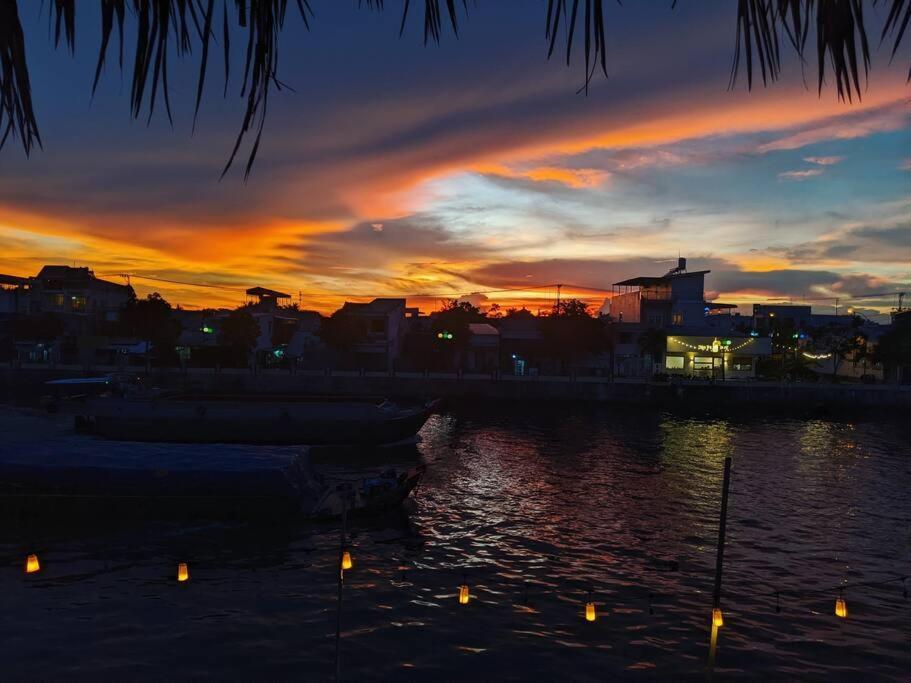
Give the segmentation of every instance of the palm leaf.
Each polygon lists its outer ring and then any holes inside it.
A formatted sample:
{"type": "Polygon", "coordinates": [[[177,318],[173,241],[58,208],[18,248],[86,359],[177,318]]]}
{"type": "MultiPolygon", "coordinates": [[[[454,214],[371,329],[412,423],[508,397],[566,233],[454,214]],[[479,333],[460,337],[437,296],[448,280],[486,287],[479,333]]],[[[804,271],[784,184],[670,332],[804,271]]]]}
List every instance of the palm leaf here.
{"type": "MultiPolygon", "coordinates": [[[[804,64],[811,27],[815,34],[819,92],[830,73],[839,99],[860,98],[871,64],[862,0],[737,0],[735,43],[730,86],[734,85],[741,70],[746,72],[747,87],[751,89],[755,73],[766,86],[781,77],[781,36],[804,64]]],[[[130,112],[135,119],[145,112],[150,121],[160,96],[170,121],[171,117],[168,70],[168,53],[185,56],[199,43],[200,57],[194,111],[194,129],[202,102],[209,59],[210,41],[214,40],[217,5],[214,0],[100,0],[101,36],[92,89],[97,89],[115,27],[119,38],[118,64],[123,68],[124,28],[128,15],[136,28],[130,95],[130,112]]],[[[226,96],[231,68],[231,24],[247,37],[240,94],[246,103],[242,123],[222,175],[231,168],[248,134],[255,132],[243,174],[247,180],[262,140],[270,92],[284,87],[278,77],[278,47],[289,0],[222,0],[222,37],[226,96]]],[[[18,15],[17,0],[0,0],[0,149],[10,137],[19,137],[27,155],[41,142],[31,95],[23,34],[18,15]]],[[[597,69],[607,76],[604,0],[547,0],[545,22],[547,57],[554,55],[559,36],[565,36],[565,60],[569,64],[573,51],[583,50],[585,72],[583,88],[586,92],[597,69]]],[[[467,15],[467,0],[424,0],[424,42],[439,42],[447,22],[458,36],[459,4],[467,15]]],[[[911,20],[911,0],[873,0],[889,6],[880,41],[893,37],[891,53],[894,59],[911,20]]],[[[55,0],[50,4],[55,46],[64,43],[74,52],[76,25],[75,0],[55,0]]],[[[294,0],[306,28],[312,13],[307,0],[294,0]]],[[[403,0],[400,33],[404,32],[412,0],[403,0]]],[[[383,10],[385,0],[358,0],[362,6],[383,10]]]]}
{"type": "Polygon", "coordinates": [[[32,100],[26,57],[24,36],[18,14],[17,3],[13,0],[0,0],[0,149],[11,136],[20,139],[27,157],[36,144],[40,147],[41,141],[32,100]]]}

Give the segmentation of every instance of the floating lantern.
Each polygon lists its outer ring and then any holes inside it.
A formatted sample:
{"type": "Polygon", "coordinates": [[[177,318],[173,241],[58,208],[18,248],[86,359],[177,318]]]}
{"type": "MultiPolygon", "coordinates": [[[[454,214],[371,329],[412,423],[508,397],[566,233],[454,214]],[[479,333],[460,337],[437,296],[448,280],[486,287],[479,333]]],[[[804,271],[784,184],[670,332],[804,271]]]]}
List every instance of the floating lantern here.
{"type": "Polygon", "coordinates": [[[848,610],[846,604],[846,602],[841,594],[840,594],[836,600],[835,605],[835,616],[842,618],[848,618],[848,610]]]}
{"type": "Polygon", "coordinates": [[[463,582],[460,586],[459,591],[459,603],[464,605],[469,603],[470,596],[469,587],[467,583],[463,582]]]}
{"type": "Polygon", "coordinates": [[[720,608],[717,607],[712,609],[712,623],[714,627],[719,628],[724,625],[723,614],[720,608]]]}
{"type": "Polygon", "coordinates": [[[36,554],[29,554],[26,561],[25,570],[26,573],[37,573],[40,569],[40,564],[38,558],[36,554]]]}
{"type": "Polygon", "coordinates": [[[588,592],[587,601],[585,605],[585,611],[584,615],[586,621],[593,622],[597,619],[595,603],[592,600],[592,595],[590,589],[588,592]]]}
{"type": "Polygon", "coordinates": [[[351,555],[349,551],[345,550],[342,554],[341,565],[342,570],[349,570],[353,568],[353,560],[351,555]]]}
{"type": "Polygon", "coordinates": [[[189,580],[189,576],[188,567],[187,563],[178,563],[177,580],[179,582],[185,582],[189,580]]]}
{"type": "Polygon", "coordinates": [[[590,601],[585,604],[585,617],[586,621],[593,622],[597,619],[595,603],[590,601]]]}

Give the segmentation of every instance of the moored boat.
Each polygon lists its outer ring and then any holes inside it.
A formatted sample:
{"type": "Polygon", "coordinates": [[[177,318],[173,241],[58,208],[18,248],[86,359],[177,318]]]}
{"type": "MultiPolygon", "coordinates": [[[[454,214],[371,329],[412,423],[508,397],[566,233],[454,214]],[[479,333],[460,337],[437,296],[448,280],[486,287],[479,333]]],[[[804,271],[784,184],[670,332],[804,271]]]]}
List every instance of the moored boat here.
{"type": "Polygon", "coordinates": [[[148,446],[131,450],[113,442],[108,448],[74,448],[68,452],[38,451],[26,455],[4,454],[0,458],[0,507],[19,516],[60,518],[75,513],[123,517],[150,516],[259,517],[326,519],[339,516],[344,511],[352,515],[376,514],[401,504],[417,486],[425,470],[422,464],[400,472],[393,469],[365,478],[331,484],[311,470],[307,449],[292,457],[272,452],[252,453],[237,446],[221,446],[203,451],[197,446],[148,446]]]}
{"type": "Polygon", "coordinates": [[[119,440],[202,443],[237,443],[377,446],[398,443],[414,438],[429,416],[435,404],[427,401],[416,405],[404,405],[386,400],[319,396],[273,395],[160,394],[144,396],[110,397],[89,399],[78,408],[76,420],[77,431],[119,440]]]}

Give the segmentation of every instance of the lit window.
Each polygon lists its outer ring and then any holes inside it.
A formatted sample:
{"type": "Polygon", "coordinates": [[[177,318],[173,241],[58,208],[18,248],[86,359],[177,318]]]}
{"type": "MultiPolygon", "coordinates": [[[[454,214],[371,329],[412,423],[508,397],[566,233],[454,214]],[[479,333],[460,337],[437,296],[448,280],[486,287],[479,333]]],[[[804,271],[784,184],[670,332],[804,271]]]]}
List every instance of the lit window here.
{"type": "Polygon", "coordinates": [[[693,360],[693,368],[699,370],[710,369],[714,367],[714,357],[702,357],[696,356],[693,360]]]}
{"type": "Polygon", "coordinates": [[[672,325],[678,326],[683,324],[684,317],[683,314],[678,312],[679,313],[673,313],[672,318],[672,325]]]}
{"type": "Polygon", "coordinates": [[[752,371],[752,359],[749,357],[734,357],[732,361],[732,369],[736,371],[752,371]]]}
{"type": "Polygon", "coordinates": [[[671,370],[682,370],[684,367],[684,356],[677,356],[667,355],[665,361],[666,359],[666,369],[671,370]]]}
{"type": "Polygon", "coordinates": [[[87,306],[87,298],[84,296],[72,296],[71,299],[71,307],[73,311],[79,311],[77,312],[85,311],[87,306]]]}

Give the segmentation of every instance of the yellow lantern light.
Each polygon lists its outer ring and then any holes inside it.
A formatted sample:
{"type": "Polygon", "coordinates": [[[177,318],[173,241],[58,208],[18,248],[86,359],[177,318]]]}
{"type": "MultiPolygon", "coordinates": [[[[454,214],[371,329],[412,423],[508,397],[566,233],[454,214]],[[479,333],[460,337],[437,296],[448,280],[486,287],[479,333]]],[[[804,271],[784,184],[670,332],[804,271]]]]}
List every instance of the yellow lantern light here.
{"type": "Polygon", "coordinates": [[[25,570],[26,573],[37,573],[40,569],[40,564],[38,558],[36,554],[29,554],[26,561],[25,570]]]}
{"type": "Polygon", "coordinates": [[[835,615],[840,618],[848,618],[848,612],[846,602],[841,594],[839,595],[835,603],[835,615]]]}
{"type": "Polygon", "coordinates": [[[353,568],[353,560],[351,555],[349,551],[345,550],[342,554],[341,565],[341,570],[349,570],[353,568]]]}
{"type": "Polygon", "coordinates": [[[593,622],[597,619],[595,603],[591,601],[587,601],[585,605],[585,617],[586,621],[593,622]]]}
{"type": "Polygon", "coordinates": [[[470,596],[469,587],[467,583],[460,584],[459,595],[459,604],[465,605],[469,603],[470,596]]]}
{"type": "Polygon", "coordinates": [[[179,582],[185,582],[189,580],[189,576],[188,567],[187,563],[178,563],[177,580],[179,582]]]}
{"type": "Polygon", "coordinates": [[[723,627],[724,623],[722,610],[717,607],[712,610],[712,623],[714,627],[723,627]]]}

